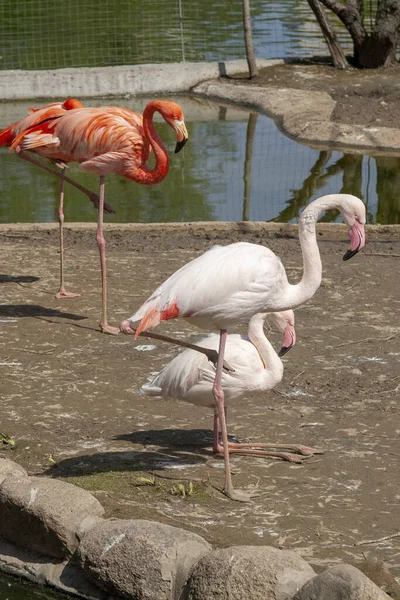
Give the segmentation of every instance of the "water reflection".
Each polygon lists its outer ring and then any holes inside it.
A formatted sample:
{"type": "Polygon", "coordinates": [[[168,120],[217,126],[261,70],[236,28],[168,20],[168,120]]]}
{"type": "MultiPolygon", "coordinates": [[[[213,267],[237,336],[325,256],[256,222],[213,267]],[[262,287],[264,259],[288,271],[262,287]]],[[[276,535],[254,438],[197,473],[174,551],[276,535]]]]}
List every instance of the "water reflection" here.
{"type": "MultiPolygon", "coordinates": [[[[158,222],[211,220],[236,221],[242,220],[295,222],[303,207],[320,195],[338,192],[352,193],[362,198],[368,206],[368,223],[400,223],[400,158],[392,156],[374,156],[315,150],[296,143],[282,134],[270,118],[230,106],[222,106],[188,97],[177,98],[184,109],[190,140],[181,153],[174,156],[174,134],[163,122],[156,125],[166,143],[171,159],[171,169],[168,176],[161,184],[154,186],[141,186],[115,175],[107,177],[107,199],[116,211],[116,215],[106,215],[105,220],[109,222],[158,222]]],[[[56,201],[59,181],[1,148],[0,155],[0,223],[57,221],[56,201]]],[[[65,208],[66,221],[96,221],[96,213],[90,202],[76,190],[68,187],[66,191],[65,208]]],[[[0,104],[0,126],[13,122],[26,112],[26,103],[0,104]]],[[[97,190],[98,176],[81,172],[72,164],[68,174],[90,189],[97,190]]],[[[147,99],[112,101],[141,112],[147,99]]],[[[337,219],[337,213],[327,213],[323,219],[330,221],[337,219]]],[[[97,105],[101,102],[97,100],[86,104],[97,105]]]]}
{"type": "Polygon", "coordinates": [[[47,588],[42,587],[29,583],[25,580],[20,579],[13,577],[0,574],[0,598],[3,600],[66,600],[71,597],[59,592],[54,592],[47,588]]]}
{"type": "MultiPolygon", "coordinates": [[[[0,25],[0,69],[50,69],[66,67],[86,67],[192,61],[219,61],[245,57],[241,1],[226,0],[193,2],[186,0],[166,4],[165,0],[154,0],[150,2],[126,0],[104,0],[99,11],[97,2],[86,0],[84,9],[80,0],[68,0],[68,10],[63,11],[63,19],[59,20],[59,6],[57,2],[22,3],[9,0],[3,3],[0,25]]],[[[328,53],[318,24],[306,0],[252,0],[251,7],[255,53],[259,58],[300,57],[328,53]]],[[[351,49],[351,41],[343,25],[330,13],[329,18],[333,20],[340,42],[351,49]]]]}

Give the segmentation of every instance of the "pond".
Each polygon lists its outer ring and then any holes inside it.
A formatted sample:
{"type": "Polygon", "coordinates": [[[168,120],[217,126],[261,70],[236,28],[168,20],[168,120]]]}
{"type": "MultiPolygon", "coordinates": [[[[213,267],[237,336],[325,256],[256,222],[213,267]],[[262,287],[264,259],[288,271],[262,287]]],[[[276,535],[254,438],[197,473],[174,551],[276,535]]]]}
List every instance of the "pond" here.
{"type": "Polygon", "coordinates": [[[58,592],[54,593],[47,588],[40,587],[18,578],[10,577],[0,574],[0,600],[66,600],[72,597],[58,592]]]}
{"type": "MultiPolygon", "coordinates": [[[[96,0],[69,0],[63,12],[63,18],[59,19],[59,3],[54,0],[29,2],[22,0],[3,0],[0,24],[0,69],[52,69],[66,67],[88,67],[172,62],[226,60],[245,57],[242,10],[242,0],[205,0],[201,2],[154,0],[149,2],[126,0],[103,0],[100,11],[96,0]]],[[[299,57],[328,53],[321,31],[306,0],[251,0],[251,11],[253,27],[253,38],[256,56],[260,58],[299,57]]],[[[351,49],[349,34],[329,10],[329,18],[335,25],[338,36],[345,49],[351,49]]],[[[367,28],[370,24],[368,3],[364,3],[367,28]]]]}
{"type": "MultiPolygon", "coordinates": [[[[106,199],[117,212],[104,218],[109,222],[236,221],[242,220],[296,222],[301,211],[309,202],[321,195],[337,192],[352,193],[362,198],[367,205],[368,223],[400,223],[400,157],[376,156],[317,150],[298,144],[281,133],[272,119],[262,115],[253,114],[234,106],[222,106],[187,96],[177,99],[183,108],[190,138],[183,151],[177,155],[173,153],[175,142],[174,134],[163,121],[157,125],[171,157],[171,170],[163,183],[153,186],[142,186],[116,175],[107,176],[106,199]]],[[[0,223],[57,221],[58,180],[2,148],[0,152],[0,223]]],[[[90,202],[76,190],[68,187],[66,191],[65,206],[65,221],[94,221],[97,216],[90,202]]],[[[30,103],[0,103],[0,127],[23,117],[30,103]]],[[[69,165],[68,175],[95,191],[99,185],[97,175],[80,172],[76,165],[69,165]]],[[[141,112],[148,99],[135,98],[113,102],[141,112]]],[[[338,217],[335,212],[324,216],[324,221],[335,221],[338,217]]],[[[101,100],[86,100],[87,105],[99,105],[101,100]]]]}

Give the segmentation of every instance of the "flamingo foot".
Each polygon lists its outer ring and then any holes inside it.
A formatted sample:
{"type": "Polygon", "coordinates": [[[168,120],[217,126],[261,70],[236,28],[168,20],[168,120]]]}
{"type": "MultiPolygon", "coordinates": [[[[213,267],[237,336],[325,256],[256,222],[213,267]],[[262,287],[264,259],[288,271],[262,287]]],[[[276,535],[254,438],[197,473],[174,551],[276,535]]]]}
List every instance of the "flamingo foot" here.
{"type": "Polygon", "coordinates": [[[249,494],[243,491],[234,489],[232,486],[231,489],[224,489],[223,492],[226,496],[235,501],[242,502],[250,502],[255,494],[249,494]]]}
{"type": "Polygon", "coordinates": [[[243,448],[270,448],[275,450],[278,449],[288,450],[297,454],[301,455],[305,457],[310,457],[319,454],[324,454],[324,450],[320,448],[314,448],[296,444],[264,443],[241,443],[233,442],[228,444],[229,446],[236,449],[243,448]]]}
{"type": "MultiPolygon", "coordinates": [[[[292,463],[301,464],[306,460],[316,454],[321,454],[325,451],[318,449],[314,449],[303,446],[294,446],[279,444],[235,443],[228,443],[228,448],[229,454],[236,454],[258,456],[269,456],[282,459],[292,463]],[[295,452],[278,451],[276,448],[282,448],[295,450],[295,452]],[[268,447],[272,450],[261,450],[260,447],[268,447]]],[[[223,455],[223,444],[218,443],[217,447],[213,448],[214,452],[223,455]]]]}
{"type": "Polygon", "coordinates": [[[136,331],[135,329],[132,329],[131,325],[129,321],[130,320],[125,320],[120,323],[119,331],[127,335],[135,335],[136,331]]]}
{"type": "Polygon", "coordinates": [[[111,327],[113,326],[108,325],[108,323],[100,323],[100,326],[99,324],[102,333],[104,333],[112,335],[118,335],[120,332],[120,328],[116,327],[111,327]]]}
{"type": "Polygon", "coordinates": [[[290,446],[292,449],[302,455],[307,456],[311,456],[320,454],[324,454],[325,452],[326,451],[321,448],[317,448],[309,447],[301,445],[296,445],[294,446],[290,446]]]}
{"type": "Polygon", "coordinates": [[[80,294],[78,293],[67,292],[62,288],[60,288],[60,289],[55,296],[56,299],[67,299],[71,298],[80,297],[80,294]]]}

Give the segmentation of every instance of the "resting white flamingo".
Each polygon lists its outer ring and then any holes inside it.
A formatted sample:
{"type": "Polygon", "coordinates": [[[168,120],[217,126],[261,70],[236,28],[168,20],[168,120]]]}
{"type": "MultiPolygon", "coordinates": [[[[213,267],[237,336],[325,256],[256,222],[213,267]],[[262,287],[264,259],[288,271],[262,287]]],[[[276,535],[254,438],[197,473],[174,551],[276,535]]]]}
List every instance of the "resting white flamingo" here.
{"type": "MultiPolygon", "coordinates": [[[[227,336],[225,352],[225,358],[230,366],[230,370],[223,370],[221,383],[224,393],[224,406],[226,418],[228,404],[233,400],[260,393],[273,388],[281,381],[283,374],[283,365],[280,357],[288,351],[295,343],[294,314],[292,310],[268,314],[270,319],[284,335],[284,344],[278,355],[264,333],[264,323],[267,313],[254,315],[249,322],[248,335],[232,334],[227,336]]],[[[204,354],[192,349],[188,349],[178,355],[160,371],[152,381],[141,388],[143,393],[150,396],[159,396],[180,399],[199,406],[214,408],[213,451],[223,455],[223,447],[220,443],[219,436],[218,415],[213,394],[213,384],[215,377],[215,368],[204,354]]],[[[292,462],[302,463],[303,459],[321,451],[295,444],[251,443],[228,443],[229,453],[236,453],[279,457],[292,462]],[[260,448],[272,448],[269,451],[260,448]],[[295,453],[286,452],[286,449],[295,453]]],[[[219,343],[219,335],[214,333],[201,340],[199,346],[217,351],[219,343]]]]}
{"type": "Polygon", "coordinates": [[[270,250],[260,245],[243,242],[214,247],[185,265],[165,281],[148,299],[130,319],[122,322],[120,328],[125,333],[134,333],[136,338],[142,332],[169,318],[182,317],[202,328],[220,331],[219,353],[213,390],[221,427],[226,473],[224,491],[231,499],[243,500],[243,495],[234,490],[230,476],[228,443],[224,407],[224,397],[221,382],[225,347],[228,329],[242,322],[248,322],[254,314],[262,312],[276,312],[295,308],[312,297],[320,285],[322,276],[322,266],[316,238],[316,221],[327,209],[338,209],[349,228],[350,246],[343,258],[347,260],[356,254],[365,244],[365,206],[359,198],[348,194],[331,194],[317,199],[308,205],[299,219],[299,236],[303,259],[303,276],[298,284],[289,284],[285,270],[279,258],[270,250]]]}

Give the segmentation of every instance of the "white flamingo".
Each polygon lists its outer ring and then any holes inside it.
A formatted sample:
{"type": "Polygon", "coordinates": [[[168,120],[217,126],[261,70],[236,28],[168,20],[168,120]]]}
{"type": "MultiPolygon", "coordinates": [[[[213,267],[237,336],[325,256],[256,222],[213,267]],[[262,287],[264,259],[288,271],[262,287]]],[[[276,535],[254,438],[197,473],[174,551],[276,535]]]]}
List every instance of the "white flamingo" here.
{"type": "MultiPolygon", "coordinates": [[[[270,313],[269,317],[284,334],[284,344],[278,355],[264,333],[264,323],[267,313],[254,315],[249,322],[248,335],[231,334],[226,337],[225,359],[229,362],[230,370],[223,370],[221,383],[224,393],[225,419],[228,405],[233,401],[271,389],[281,381],[283,374],[283,365],[280,357],[288,351],[295,344],[294,313],[290,311],[270,313]]],[[[142,386],[141,390],[145,395],[180,399],[195,405],[214,408],[213,451],[223,455],[223,448],[219,439],[218,415],[212,390],[215,377],[215,369],[206,356],[195,350],[188,349],[178,355],[159,372],[151,382],[142,386]]],[[[301,463],[303,459],[321,451],[299,445],[264,443],[228,443],[229,453],[235,453],[278,457],[293,462],[301,463]],[[272,450],[261,450],[261,448],[271,448],[272,450]],[[286,452],[286,449],[295,453],[286,452]]],[[[201,340],[199,346],[217,351],[219,344],[219,335],[214,333],[201,340]]]]}
{"type": "Polygon", "coordinates": [[[185,265],[161,284],[132,317],[120,324],[121,331],[135,336],[167,319],[181,317],[198,326],[210,330],[220,330],[219,352],[213,391],[221,428],[225,462],[225,479],[224,492],[233,499],[240,500],[248,499],[241,493],[234,490],[230,476],[228,443],[224,407],[224,396],[221,384],[227,329],[243,322],[248,322],[253,315],[261,312],[277,312],[295,308],[312,297],[320,285],[322,276],[322,266],[316,238],[316,222],[327,209],[338,209],[349,228],[350,246],[343,258],[347,260],[356,254],[365,244],[365,206],[359,198],[348,194],[331,194],[317,199],[306,207],[299,220],[299,236],[303,259],[303,275],[299,283],[293,285],[288,282],[285,270],[279,258],[270,250],[260,245],[243,242],[214,247],[185,265]]]}

